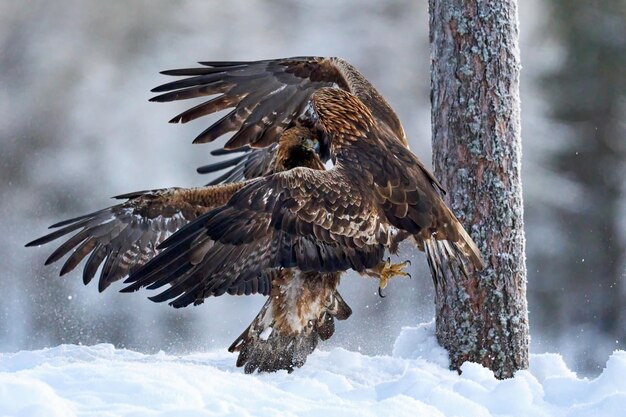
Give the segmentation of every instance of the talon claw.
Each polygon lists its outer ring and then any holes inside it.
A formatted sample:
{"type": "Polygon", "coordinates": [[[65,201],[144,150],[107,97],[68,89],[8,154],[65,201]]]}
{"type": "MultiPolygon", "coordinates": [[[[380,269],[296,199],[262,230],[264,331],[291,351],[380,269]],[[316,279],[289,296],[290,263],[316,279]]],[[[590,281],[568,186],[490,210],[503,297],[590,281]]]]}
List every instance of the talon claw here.
{"type": "Polygon", "coordinates": [[[382,288],[379,287],[378,290],[378,294],[380,298],[384,298],[387,296],[382,293],[382,288]]]}
{"type": "Polygon", "coordinates": [[[407,276],[410,278],[408,279],[412,279],[412,275],[409,273],[407,273],[407,276]]]}
{"type": "Polygon", "coordinates": [[[406,262],[410,267],[411,263],[411,260],[406,260],[406,262]]]}

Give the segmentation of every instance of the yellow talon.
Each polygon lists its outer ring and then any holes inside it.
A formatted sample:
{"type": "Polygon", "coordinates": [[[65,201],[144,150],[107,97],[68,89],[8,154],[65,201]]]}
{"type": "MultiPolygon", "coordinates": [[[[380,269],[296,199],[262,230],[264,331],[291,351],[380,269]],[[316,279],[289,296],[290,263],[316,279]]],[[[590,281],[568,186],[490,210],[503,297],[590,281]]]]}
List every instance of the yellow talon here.
{"type": "Polygon", "coordinates": [[[379,296],[384,297],[382,290],[387,286],[389,281],[396,276],[401,277],[411,277],[410,273],[404,271],[404,269],[412,263],[408,260],[400,263],[392,264],[389,257],[386,262],[381,262],[373,268],[365,271],[366,275],[379,279],[379,296]]]}

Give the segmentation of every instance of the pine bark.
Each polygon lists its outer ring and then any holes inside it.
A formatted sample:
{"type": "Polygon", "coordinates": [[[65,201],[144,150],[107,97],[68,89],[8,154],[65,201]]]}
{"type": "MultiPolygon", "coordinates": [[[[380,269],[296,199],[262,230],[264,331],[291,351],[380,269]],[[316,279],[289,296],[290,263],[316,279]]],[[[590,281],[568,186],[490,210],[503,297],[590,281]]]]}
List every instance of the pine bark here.
{"type": "Polygon", "coordinates": [[[520,61],[519,57],[517,7],[515,0],[429,0],[430,14],[432,131],[434,172],[447,190],[446,201],[480,248],[487,264],[485,271],[472,274],[468,280],[457,284],[450,275],[445,278],[446,284],[436,289],[436,325],[438,341],[449,351],[452,368],[458,370],[464,361],[478,362],[492,369],[497,378],[511,377],[516,370],[528,368],[528,320],[526,294],[525,241],[523,229],[519,84],[520,61]]]}

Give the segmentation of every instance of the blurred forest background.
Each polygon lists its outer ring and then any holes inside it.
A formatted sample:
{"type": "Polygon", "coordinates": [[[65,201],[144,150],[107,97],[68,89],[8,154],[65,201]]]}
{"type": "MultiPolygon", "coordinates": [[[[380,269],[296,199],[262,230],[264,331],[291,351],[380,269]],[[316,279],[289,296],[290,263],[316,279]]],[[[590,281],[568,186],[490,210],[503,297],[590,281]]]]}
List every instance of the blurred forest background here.
{"type": "MultiPolygon", "coordinates": [[[[232,1],[190,1],[0,0],[0,229],[4,237],[0,242],[0,351],[30,349],[66,343],[109,343],[138,350],[178,352],[226,347],[252,319],[264,301],[262,297],[224,297],[208,300],[202,306],[178,310],[146,300],[146,293],[117,294],[120,284],[99,295],[95,284],[84,288],[79,270],[58,279],[59,265],[43,268],[43,262],[55,246],[26,250],[24,243],[42,235],[51,223],[111,205],[110,196],[137,190],[175,186],[199,186],[210,179],[195,174],[195,168],[210,161],[212,145],[191,145],[191,139],[209,123],[205,119],[184,126],[167,124],[167,120],[190,103],[149,104],[150,88],[169,80],[158,74],[159,70],[191,66],[198,60],[247,60],[300,55],[342,56],[355,65],[380,89],[400,115],[414,151],[429,165],[430,158],[428,2],[415,0],[363,1],[304,0],[232,1]]],[[[523,171],[527,242],[528,288],[533,352],[559,351],[574,370],[594,375],[612,350],[626,346],[626,2],[622,0],[519,0],[521,34],[523,171]]],[[[413,257],[414,279],[393,281],[384,300],[377,297],[376,282],[349,273],[342,282],[341,292],[355,311],[349,321],[340,323],[333,339],[321,347],[339,346],[372,354],[388,354],[401,327],[433,319],[432,287],[423,256],[405,250],[403,257],[413,257]]]]}

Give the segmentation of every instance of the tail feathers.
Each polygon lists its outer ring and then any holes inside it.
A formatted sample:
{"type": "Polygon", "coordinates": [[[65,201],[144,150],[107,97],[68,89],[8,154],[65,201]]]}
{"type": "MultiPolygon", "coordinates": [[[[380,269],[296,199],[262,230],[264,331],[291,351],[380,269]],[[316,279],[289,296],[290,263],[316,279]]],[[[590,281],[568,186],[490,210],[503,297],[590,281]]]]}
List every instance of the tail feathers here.
{"type": "Polygon", "coordinates": [[[426,253],[428,263],[435,286],[444,286],[446,282],[444,278],[446,269],[455,281],[460,281],[461,277],[468,278],[468,266],[477,271],[483,270],[485,266],[481,253],[473,240],[466,231],[451,210],[442,202],[441,207],[444,221],[434,230],[425,230],[419,235],[415,236],[418,247],[426,253]]]}
{"type": "Polygon", "coordinates": [[[345,320],[350,316],[352,311],[338,292],[334,291],[329,303],[322,308],[318,316],[308,320],[305,326],[295,331],[276,320],[274,314],[274,305],[277,301],[275,297],[270,296],[258,315],[248,327],[232,344],[228,350],[232,352],[240,352],[236,363],[237,367],[244,367],[245,373],[264,372],[275,372],[281,370],[286,370],[290,373],[304,365],[308,356],[313,352],[320,340],[327,340],[333,335],[335,328],[334,319],[345,320]]]}
{"type": "MultiPolygon", "coordinates": [[[[466,279],[469,275],[468,268],[468,262],[476,270],[482,270],[485,266],[483,261],[478,252],[467,252],[466,241],[462,240],[457,242],[453,242],[446,240],[438,240],[433,237],[428,238],[423,238],[423,248],[427,256],[428,263],[435,287],[441,286],[445,286],[446,280],[444,279],[446,270],[449,271],[452,277],[456,282],[460,282],[462,277],[466,279]]],[[[475,246],[470,238],[471,245],[475,248],[475,246]]]]}
{"type": "Polygon", "coordinates": [[[445,207],[449,215],[453,220],[452,224],[459,238],[453,244],[456,250],[461,252],[466,259],[470,262],[475,270],[482,270],[486,267],[480,251],[473,240],[449,208],[446,205],[445,207]]]}
{"type": "Polygon", "coordinates": [[[440,285],[445,285],[445,280],[443,279],[445,275],[445,270],[449,270],[456,281],[460,281],[459,272],[463,274],[467,278],[468,273],[463,260],[454,249],[456,248],[445,240],[437,240],[433,238],[428,239],[424,239],[423,244],[434,285],[436,289],[440,285]]]}
{"type": "Polygon", "coordinates": [[[309,354],[313,352],[319,341],[319,335],[311,329],[295,335],[283,334],[272,326],[258,327],[253,324],[230,346],[229,351],[233,352],[238,351],[239,355],[236,363],[237,367],[244,367],[245,373],[264,372],[275,372],[281,370],[287,370],[290,374],[295,369],[304,365],[309,354]]]}

